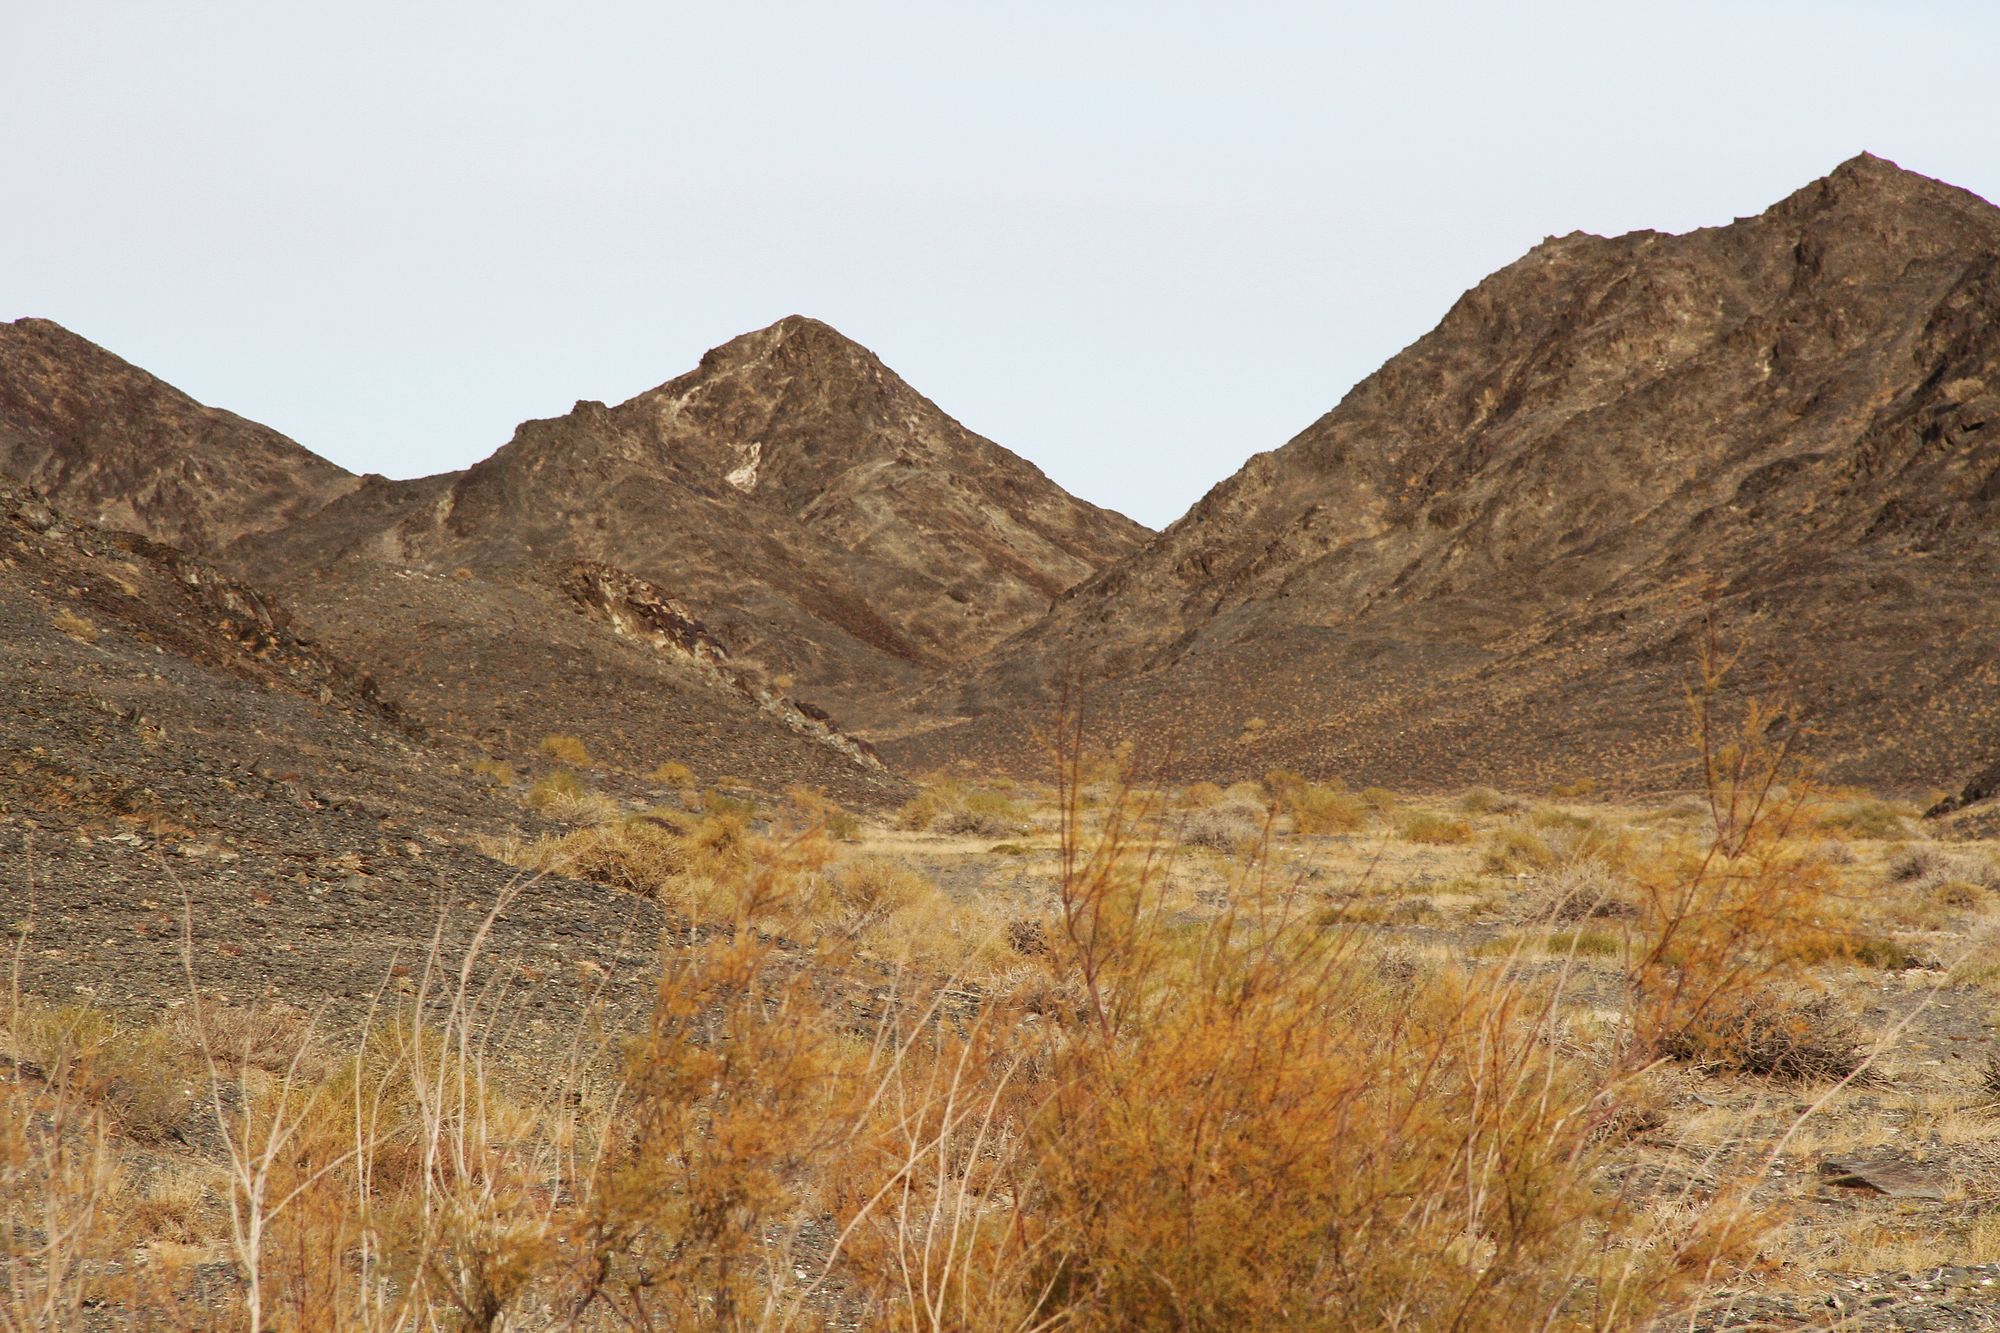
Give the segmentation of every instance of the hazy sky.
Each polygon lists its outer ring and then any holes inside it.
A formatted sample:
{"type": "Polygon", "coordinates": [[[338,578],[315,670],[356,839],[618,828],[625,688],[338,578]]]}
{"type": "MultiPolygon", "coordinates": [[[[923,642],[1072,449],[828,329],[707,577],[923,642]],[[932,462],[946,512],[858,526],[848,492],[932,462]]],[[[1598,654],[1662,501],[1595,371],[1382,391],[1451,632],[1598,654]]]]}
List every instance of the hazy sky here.
{"type": "Polygon", "coordinates": [[[508,3],[0,0],[0,318],[52,317],[209,402],[269,423],[345,466],[403,477],[464,466],[504,443],[520,419],[564,413],[579,397],[617,401],[690,369],[704,348],[795,311],[820,317],[858,339],[968,426],[1027,456],[1076,493],[1162,526],[1253,452],[1279,445],[1437,319],[1461,292],[1550,233],[1706,226],[1756,212],[1861,149],[2000,198],[2000,114],[1992,103],[2000,3],[1463,4],[883,3],[508,3]]]}

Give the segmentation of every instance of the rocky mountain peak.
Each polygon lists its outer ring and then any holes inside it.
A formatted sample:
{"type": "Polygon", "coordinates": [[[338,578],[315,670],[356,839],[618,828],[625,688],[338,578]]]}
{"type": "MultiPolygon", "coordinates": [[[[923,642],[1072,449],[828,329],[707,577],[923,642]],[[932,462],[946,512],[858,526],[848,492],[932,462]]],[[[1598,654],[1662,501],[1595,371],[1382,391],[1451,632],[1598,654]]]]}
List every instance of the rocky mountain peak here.
{"type": "MultiPolygon", "coordinates": [[[[1174,717],[1183,752],[1206,763],[1301,767],[1388,782],[1538,781],[1568,764],[1624,773],[1668,761],[1699,623],[1710,615],[1736,637],[1747,677],[1783,677],[1803,687],[1846,774],[1863,781],[1938,783],[1963,765],[1968,721],[2000,707],[1984,663],[1999,654],[2000,386],[2000,211],[1976,196],[1864,154],[1753,217],[1686,233],[1554,237],[1469,290],[1438,324],[1285,446],[1255,458],[1144,548],[1064,599],[1048,621],[1001,649],[960,701],[968,715],[998,709],[993,735],[1040,696],[1058,654],[1097,674],[1129,725],[1166,726],[1161,700],[1228,700],[1174,717]],[[1884,696],[1890,681],[1929,682],[1921,699],[1884,696]],[[1263,718],[1252,745],[1236,738],[1248,716],[1263,718]]],[[[977,725],[962,738],[932,737],[917,763],[982,743],[977,725]]]]}
{"type": "Polygon", "coordinates": [[[1907,169],[1865,151],[1837,166],[1833,171],[1773,205],[1762,217],[1781,226],[1801,227],[1809,234],[1855,229],[1869,234],[1889,253],[1901,255],[1905,260],[1952,253],[1968,244],[2000,242],[2000,210],[1974,193],[1907,169]]]}
{"type": "Polygon", "coordinates": [[[795,315],[710,350],[691,371],[614,407],[586,400],[562,417],[524,423],[505,447],[464,473],[375,488],[245,555],[261,567],[304,570],[386,559],[441,570],[465,568],[515,580],[564,561],[592,561],[644,580],[690,606],[739,660],[797,682],[801,695],[868,726],[881,700],[919,687],[1042,616],[1053,598],[1136,546],[1145,529],[1067,494],[1031,464],[966,429],[861,346],[822,322],[795,315]]]}

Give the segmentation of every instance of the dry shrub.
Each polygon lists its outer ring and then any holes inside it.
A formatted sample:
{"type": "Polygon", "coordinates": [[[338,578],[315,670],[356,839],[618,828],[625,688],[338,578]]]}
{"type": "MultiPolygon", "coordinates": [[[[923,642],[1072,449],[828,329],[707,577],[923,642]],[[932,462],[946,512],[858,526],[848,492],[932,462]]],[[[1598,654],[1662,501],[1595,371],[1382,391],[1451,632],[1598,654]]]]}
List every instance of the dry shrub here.
{"type": "Polygon", "coordinates": [[[1852,956],[1869,938],[1853,930],[1840,876],[1824,855],[1816,792],[1790,748],[1782,717],[1753,699],[1736,727],[1725,731],[1714,710],[1722,676],[1712,654],[1704,657],[1702,689],[1694,696],[1696,740],[1711,817],[1707,843],[1669,848],[1640,877],[1641,902],[1629,988],[1633,1001],[1632,1031],[1640,1046],[1663,1055],[1784,1077],[1847,1076],[1857,1065],[1841,1068],[1852,1053],[1851,1038],[1834,1024],[1830,1006],[1786,997],[1811,988],[1803,966],[1830,958],[1852,956]]]}
{"type": "Polygon", "coordinates": [[[1555,869],[1521,905],[1521,915],[1531,920],[1570,923],[1593,919],[1623,918],[1635,915],[1638,910],[1631,883],[1595,860],[1583,859],[1568,862],[1555,869]]]}
{"type": "Polygon", "coordinates": [[[592,759],[584,742],[574,735],[558,733],[544,736],[537,747],[540,753],[560,764],[573,768],[586,768],[592,766],[592,759]]]}
{"type": "Polygon", "coordinates": [[[509,1062],[497,1043],[510,1021],[498,1007],[504,994],[480,978],[479,956],[512,891],[501,896],[458,958],[441,951],[442,919],[407,1008],[369,1027],[349,1055],[317,1073],[296,1059],[277,1077],[254,1079],[213,1047],[206,1051],[216,1128],[226,1147],[228,1247],[235,1261],[245,1324],[293,1329],[495,1328],[533,1321],[534,1300],[568,1286],[559,1275],[576,1262],[567,1248],[580,1202],[591,1194],[591,1168],[609,1133],[608,1105],[582,1072],[604,1053],[587,1032],[530,1063],[509,1062]]]}
{"type": "Polygon", "coordinates": [[[177,1165],[157,1167],[137,1191],[137,1197],[121,1209],[121,1221],[147,1245],[156,1246],[162,1242],[185,1246],[195,1246],[213,1232],[215,1195],[210,1186],[210,1172],[177,1165]]]}
{"type": "Polygon", "coordinates": [[[1303,783],[1283,790],[1278,798],[1281,812],[1290,816],[1294,832],[1301,834],[1327,834],[1353,831],[1366,826],[1369,810],[1361,799],[1333,785],[1303,783]]]}
{"type": "MultiPolygon", "coordinates": [[[[1308,779],[1296,771],[1281,769],[1274,769],[1267,772],[1262,781],[1263,789],[1272,803],[1282,804],[1289,792],[1311,785],[1308,779]]],[[[1343,789],[1344,785],[1336,779],[1326,784],[1337,789],[1343,789]]]]}
{"type": "Polygon", "coordinates": [[[1526,807],[1520,799],[1506,795],[1490,787],[1473,787],[1462,793],[1457,800],[1458,809],[1469,814],[1511,814],[1520,812],[1526,807]]]}
{"type": "Polygon", "coordinates": [[[1630,868],[1640,849],[1630,834],[1609,829],[1598,820],[1549,807],[1540,807],[1495,829],[1489,837],[1483,864],[1489,873],[1505,874],[1548,873],[1575,862],[1592,861],[1613,874],[1630,868]]]}
{"type": "Polygon", "coordinates": [[[1231,854],[1240,852],[1261,842],[1268,832],[1270,817],[1269,809],[1260,803],[1251,803],[1226,795],[1223,801],[1192,811],[1181,820],[1178,829],[1179,838],[1186,845],[1231,854]]]}
{"type": "Polygon", "coordinates": [[[1252,780],[1242,780],[1230,784],[1223,792],[1224,799],[1239,804],[1255,806],[1260,809],[1267,808],[1273,799],[1260,782],[1252,780]]]}
{"type": "Polygon", "coordinates": [[[601,883],[650,897],[662,896],[688,867],[689,855],[683,835],[651,819],[641,818],[587,828],[537,842],[516,863],[533,869],[601,883]]]}
{"type": "Polygon", "coordinates": [[[841,862],[831,876],[833,897],[840,907],[865,919],[880,919],[936,898],[938,890],[930,880],[900,859],[878,856],[860,856],[841,862]]]}
{"type": "Polygon", "coordinates": [[[1978,1086],[1980,1092],[1989,1098],[2000,1100],[2000,1055],[1989,1055],[1981,1071],[1978,1086]]]}
{"type": "Polygon", "coordinates": [[[1549,842],[1524,823],[1506,824],[1492,832],[1483,862],[1489,873],[1518,875],[1550,870],[1561,864],[1562,858],[1549,842]]]}
{"type": "Polygon", "coordinates": [[[1419,811],[1408,816],[1401,824],[1399,832],[1406,841],[1427,845],[1458,845],[1470,841],[1474,835],[1473,827],[1464,821],[1431,812],[1419,811]]]}
{"type": "Polygon", "coordinates": [[[1016,1223],[1033,1241],[1028,1292],[1047,1292],[1026,1314],[1084,1328],[1309,1326],[1511,1328],[1576,1320],[1621,1325],[1672,1288],[1675,1255],[1611,1252],[1631,1225],[1614,1198],[1593,1188],[1593,1132],[1618,1095],[1540,1039],[1554,1000],[1499,969],[1415,974],[1390,982],[1358,948],[1355,931],[1322,929],[1291,889],[1252,875],[1219,918],[1183,926],[1168,908],[1156,866],[1133,852],[1141,820],[1110,824],[1092,847],[1079,844],[1075,806],[1066,807],[1062,916],[1048,959],[1076,982],[1079,1011],[1041,1032],[1045,1045],[1035,1062],[1049,1091],[1025,1126],[1032,1206],[1016,1223]]]}
{"type": "Polygon", "coordinates": [[[210,1004],[198,1009],[178,1005],[161,1023],[162,1032],[175,1050],[192,1055],[205,1043],[232,1064],[281,1075],[298,1058],[302,1047],[315,1068],[320,1058],[310,1043],[311,1024],[308,1015],[294,1006],[275,1004],[248,1005],[210,1004]]]}
{"type": "Polygon", "coordinates": [[[54,627],[67,636],[84,643],[94,643],[102,634],[102,629],[86,618],[67,608],[57,610],[52,619],[54,627]]]}
{"type": "Polygon", "coordinates": [[[677,761],[668,761],[660,764],[649,775],[653,782],[671,786],[684,790],[692,790],[696,785],[695,775],[689,766],[677,761]]]}
{"type": "Polygon", "coordinates": [[[22,999],[14,1004],[8,1025],[9,1043],[18,1058],[32,1062],[46,1077],[57,1070],[75,1095],[109,1115],[116,1129],[139,1141],[156,1142],[178,1132],[196,1106],[195,1071],[184,1053],[161,1027],[136,1023],[86,1003],[47,1008],[22,999]]]}
{"type": "Polygon", "coordinates": [[[1814,813],[1818,824],[1825,829],[1854,838],[1891,841],[1902,841],[1911,837],[1911,823],[1920,813],[1914,806],[1864,796],[1826,805],[1814,813]]]}
{"type": "Polygon", "coordinates": [[[523,799],[531,808],[553,820],[569,823],[597,823],[617,816],[618,808],[615,802],[589,789],[578,774],[568,769],[559,769],[544,776],[531,786],[523,799]]]}
{"type": "Polygon", "coordinates": [[[1021,803],[1002,792],[971,786],[949,778],[938,778],[926,784],[917,796],[898,810],[895,823],[901,828],[959,836],[994,838],[1011,836],[1024,831],[1029,813],[1021,803]]]}
{"type": "Polygon", "coordinates": [[[516,772],[512,764],[504,761],[487,758],[481,758],[473,761],[470,767],[472,773],[497,786],[512,786],[516,780],[516,772]]]}
{"type": "Polygon", "coordinates": [[[1701,1065],[1799,1082],[1829,1082],[1853,1078],[1863,1068],[1865,1052],[1857,1029],[1833,997],[1825,995],[1802,997],[1771,986],[1736,993],[1696,1014],[1688,1022],[1659,1038],[1657,1050],[1664,1056],[1701,1065]]]}
{"type": "Polygon", "coordinates": [[[2000,868],[1987,858],[1974,852],[1951,850],[1933,845],[1917,845],[1902,849],[1892,856],[1887,863],[1887,872],[1891,882],[1925,893],[1958,886],[2000,893],[2000,868]]]}
{"type": "Polygon", "coordinates": [[[852,843],[860,841],[862,834],[861,820],[822,791],[801,786],[794,786],[786,790],[787,813],[791,819],[805,827],[818,828],[835,841],[852,843]]]}
{"type": "Polygon", "coordinates": [[[8,995],[0,1063],[0,1325],[10,1330],[86,1328],[85,1310],[106,1267],[124,1257],[110,1217],[120,1175],[107,1120],[84,1085],[93,1080],[87,1052],[72,1041],[68,1026],[45,1022],[49,1011],[30,1012],[15,989],[8,995]]]}
{"type": "Polygon", "coordinates": [[[796,1239],[823,1206],[820,1175],[849,1142],[857,1112],[857,1074],[867,1067],[844,1025],[826,1010],[803,972],[782,967],[769,944],[745,933],[695,946],[670,959],[649,1030],[630,1049],[625,1068],[625,1105],[616,1142],[601,1170],[577,1235],[589,1300],[630,1326],[725,1328],[766,1323],[793,1276],[796,1239]]]}
{"type": "Polygon", "coordinates": [[[850,940],[862,954],[924,978],[953,977],[972,983],[990,983],[1014,963],[1019,943],[1038,926],[1017,916],[1018,905],[991,893],[961,900],[947,894],[933,879],[898,858],[859,855],[837,862],[828,873],[830,904],[811,922],[817,941],[850,940]]]}
{"type": "Polygon", "coordinates": [[[1198,781],[1188,786],[1182,794],[1182,804],[1189,809],[1202,809],[1219,803],[1224,797],[1224,789],[1218,784],[1208,781],[1198,781]]]}

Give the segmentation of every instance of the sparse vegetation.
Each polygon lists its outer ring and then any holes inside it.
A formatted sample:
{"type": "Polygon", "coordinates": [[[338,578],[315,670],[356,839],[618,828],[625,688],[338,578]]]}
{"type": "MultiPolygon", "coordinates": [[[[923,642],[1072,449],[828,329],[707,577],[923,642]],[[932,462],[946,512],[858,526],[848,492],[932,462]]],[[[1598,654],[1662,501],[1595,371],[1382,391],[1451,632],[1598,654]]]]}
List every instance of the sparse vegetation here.
{"type": "Polygon", "coordinates": [[[51,619],[55,628],[71,638],[83,643],[93,643],[100,637],[102,630],[90,620],[67,608],[60,608],[51,619]]]}
{"type": "Polygon", "coordinates": [[[529,807],[551,819],[567,823],[597,823],[617,816],[619,812],[615,802],[591,790],[580,775],[570,769],[557,769],[543,776],[531,786],[523,799],[529,807]]]}
{"type": "Polygon", "coordinates": [[[649,774],[651,781],[685,790],[691,790],[697,785],[694,773],[686,764],[676,761],[668,761],[660,764],[649,774]]]}
{"type": "Polygon", "coordinates": [[[505,761],[488,758],[480,758],[473,761],[470,766],[472,773],[497,786],[512,787],[517,780],[517,774],[512,764],[505,761]]]}
{"type": "MultiPolygon", "coordinates": [[[[193,1002],[136,1027],[88,1007],[15,1006],[0,1053],[0,1192],[62,1223],[0,1237],[23,1299],[69,1317],[90,1301],[145,1306],[166,1326],[197,1326],[218,1255],[230,1264],[226,1320],[289,1328],[348,1318],[381,1328],[534,1326],[565,1310],[578,1326],[993,1325],[1285,1327],[1299,1310],[1338,1310],[1329,1326],[1629,1328],[1795,1240],[1760,1164],[1794,1122],[1703,1121],[1732,1080],[1870,1088],[1874,1037],[1835,985],[1913,962],[1900,933],[1919,906],[1938,932],[1986,919],[1979,852],[1911,842],[1852,855],[1755,714],[1714,753],[1704,824],[1604,806],[1587,815],[1467,793],[1438,808],[1273,773],[1262,783],[1168,791],[1070,764],[1054,796],[939,779],[883,833],[803,787],[763,807],[718,788],[633,814],[560,767],[529,789],[529,804],[573,827],[487,849],[526,870],[589,880],[664,903],[672,919],[655,1006],[634,1032],[580,1035],[556,1064],[521,1062],[474,960],[433,954],[370,1024],[335,1043],[298,1013],[193,1002]],[[150,1168],[127,1184],[121,1163],[179,1136],[219,1144],[200,1170],[150,1168]],[[1019,888],[954,889],[940,865],[1005,851],[1019,888]],[[969,815],[1055,834],[966,849],[969,815]],[[1349,829],[1388,809],[1399,839],[1321,839],[1325,809],[1349,829]],[[105,1260],[142,1242],[159,1260],[110,1280],[105,1260]],[[60,1140],[41,1132],[54,1082],[69,1099],[60,1140]]],[[[1951,979],[1970,998],[1995,985],[1968,955],[1951,979]]]]}
{"type": "Polygon", "coordinates": [[[1278,811],[1289,818],[1294,832],[1302,834],[1327,834],[1353,831],[1366,825],[1369,808],[1360,798],[1349,793],[1338,783],[1313,783],[1293,773],[1278,771],[1266,776],[1265,785],[1278,811]]]}
{"type": "Polygon", "coordinates": [[[949,777],[939,777],[926,784],[919,794],[897,811],[897,826],[911,830],[991,839],[1007,837],[1023,831],[1028,813],[1019,801],[1003,792],[970,785],[949,777]]]}
{"type": "Polygon", "coordinates": [[[1815,812],[1817,820],[1823,827],[1855,837],[1879,840],[1903,840],[1910,836],[1910,821],[1920,814],[1913,806],[1862,795],[1827,805],[1815,812]]]}
{"type": "Polygon", "coordinates": [[[1469,842],[1474,835],[1474,828],[1466,821],[1429,811],[1418,811],[1407,816],[1400,825],[1399,832],[1406,841],[1430,845],[1456,845],[1469,842]]]}
{"type": "Polygon", "coordinates": [[[808,826],[817,826],[830,838],[838,842],[853,843],[862,840],[862,824],[859,818],[820,791],[798,787],[787,790],[786,798],[797,818],[808,826]]]}
{"type": "Polygon", "coordinates": [[[562,765],[578,769],[591,767],[592,759],[585,743],[575,735],[557,733],[544,736],[537,747],[540,753],[562,765]]]}
{"type": "Polygon", "coordinates": [[[1462,793],[1457,802],[1458,808],[1465,813],[1475,815],[1515,813],[1524,807],[1518,799],[1507,796],[1489,787],[1473,787],[1462,793]]]}
{"type": "MultiPolygon", "coordinates": [[[[1901,849],[1889,859],[1886,868],[1890,881],[1918,893],[1935,892],[1956,886],[2000,894],[2000,867],[1983,855],[1974,852],[1956,851],[1928,844],[1921,844],[1901,849]]],[[[1960,901],[1961,906],[1971,906],[1971,899],[1960,901]]]]}

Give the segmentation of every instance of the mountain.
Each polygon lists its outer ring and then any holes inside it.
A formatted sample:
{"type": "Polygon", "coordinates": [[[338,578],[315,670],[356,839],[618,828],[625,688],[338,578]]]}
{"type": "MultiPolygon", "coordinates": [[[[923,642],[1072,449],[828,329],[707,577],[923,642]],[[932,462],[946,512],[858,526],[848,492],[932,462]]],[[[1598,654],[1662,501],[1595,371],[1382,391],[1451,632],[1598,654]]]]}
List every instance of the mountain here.
{"type": "Polygon", "coordinates": [[[900,700],[1040,618],[1060,593],[1136,547],[1147,533],[1135,523],[1070,497],[1029,463],[962,427],[861,347],[820,322],[794,316],[708,352],[695,370],[615,407],[586,401],[562,418],[524,423],[501,450],[468,470],[404,483],[372,478],[306,518],[237,543],[226,555],[233,569],[276,590],[342,654],[367,664],[414,713],[509,746],[532,740],[535,729],[582,731],[608,752],[633,749],[632,762],[680,757],[655,725],[652,677],[631,663],[661,659],[722,671],[740,695],[844,737],[832,720],[876,729],[895,724],[900,700]]]}
{"type": "Polygon", "coordinates": [[[965,720],[899,741],[888,753],[916,765],[959,754],[1021,764],[1020,714],[1048,709],[1064,671],[1077,678],[1102,729],[1171,743],[1189,771],[1254,773],[1279,765],[1394,784],[1535,783],[1576,776],[1660,786],[1686,780],[1685,685],[1710,622],[1743,689],[1790,691],[1836,776],[1894,785],[1948,785],[1984,756],[2000,705],[2000,210],[1977,197],[1863,154],[1757,216],[1690,233],[1552,237],[1463,296],[1437,325],[1284,447],[1255,457],[1142,549],[1064,597],[1049,618],[1005,645],[939,709],[965,720]]]}
{"type": "Polygon", "coordinates": [[[39,318],[0,324],[0,473],[33,484],[57,505],[109,527],[137,532],[195,553],[212,552],[247,534],[271,530],[309,513],[360,484],[358,479],[284,436],[226,411],[205,407],[166,383],[55,323],[39,318]]]}

